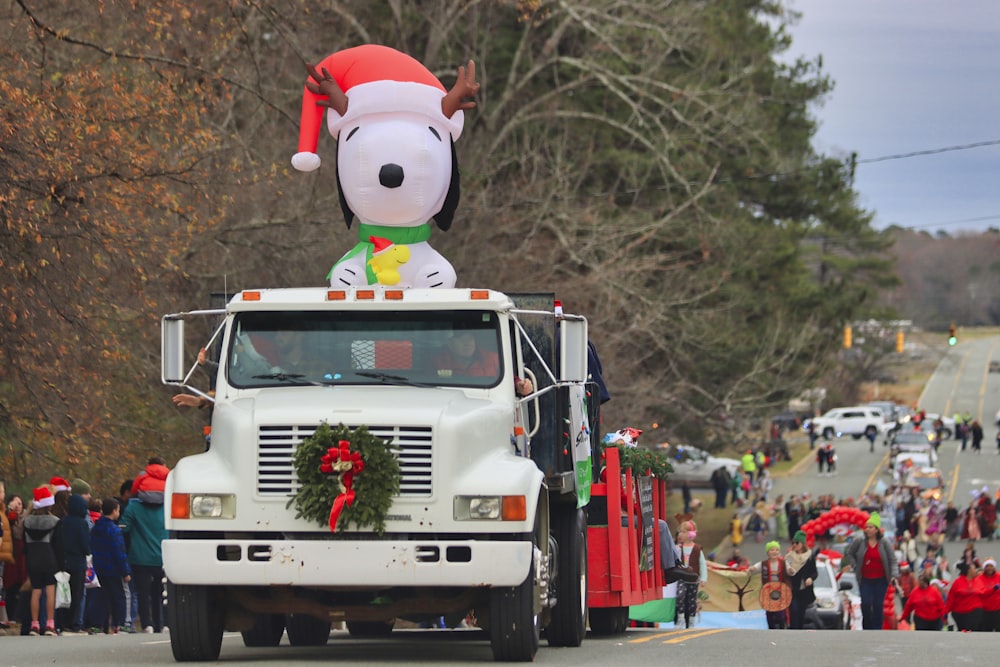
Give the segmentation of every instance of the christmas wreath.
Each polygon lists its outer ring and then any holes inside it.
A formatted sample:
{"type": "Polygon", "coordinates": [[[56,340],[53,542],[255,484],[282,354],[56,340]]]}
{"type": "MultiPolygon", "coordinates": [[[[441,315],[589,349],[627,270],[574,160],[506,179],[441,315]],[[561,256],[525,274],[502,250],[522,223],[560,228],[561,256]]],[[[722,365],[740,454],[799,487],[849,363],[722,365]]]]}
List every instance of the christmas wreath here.
{"type": "Polygon", "coordinates": [[[602,466],[605,458],[604,451],[609,447],[616,447],[620,453],[620,462],[622,470],[632,470],[634,475],[642,475],[651,474],[661,480],[665,480],[674,470],[668,459],[664,454],[641,447],[631,447],[620,444],[613,444],[601,443],[599,449],[602,466]]]}
{"type": "Polygon", "coordinates": [[[328,524],[333,532],[352,523],[359,528],[371,527],[378,535],[384,534],[386,517],[400,486],[400,470],[398,460],[385,441],[373,435],[363,426],[352,431],[341,423],[335,429],[324,423],[297,447],[292,458],[293,466],[301,487],[287,506],[295,505],[297,512],[296,518],[302,517],[322,525],[328,524]]]}

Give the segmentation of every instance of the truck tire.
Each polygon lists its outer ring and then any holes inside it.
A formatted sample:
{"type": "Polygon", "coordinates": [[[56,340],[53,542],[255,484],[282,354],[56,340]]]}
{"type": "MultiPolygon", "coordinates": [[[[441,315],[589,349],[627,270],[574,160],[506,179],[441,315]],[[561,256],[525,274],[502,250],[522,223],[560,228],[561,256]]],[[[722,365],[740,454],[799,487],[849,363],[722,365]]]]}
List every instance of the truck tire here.
{"type": "Polygon", "coordinates": [[[822,437],[826,439],[832,439],[836,434],[833,428],[829,427],[825,427],[822,432],[822,437]]]}
{"type": "Polygon", "coordinates": [[[346,627],[349,633],[353,637],[387,637],[391,635],[394,625],[394,620],[388,621],[346,621],[346,627]]]}
{"type": "Polygon", "coordinates": [[[331,626],[330,621],[303,614],[287,614],[285,621],[285,625],[290,645],[295,646],[325,646],[329,638],[331,626]]]}
{"type": "Polygon", "coordinates": [[[628,615],[629,611],[628,607],[609,607],[605,608],[593,608],[589,609],[589,619],[591,631],[594,635],[601,636],[608,636],[621,634],[625,632],[628,626],[628,615]]]}
{"type": "Polygon", "coordinates": [[[575,504],[556,510],[554,518],[554,531],[558,547],[557,576],[555,590],[557,602],[552,611],[550,623],[545,630],[549,646],[579,647],[586,634],[587,610],[587,522],[584,512],[576,508],[575,504]]]}
{"type": "Polygon", "coordinates": [[[285,614],[263,614],[257,616],[254,626],[249,630],[241,632],[244,645],[248,647],[274,647],[279,645],[285,628],[285,614]]]}
{"type": "Polygon", "coordinates": [[[540,615],[535,612],[535,563],[532,562],[525,580],[520,585],[512,587],[495,587],[490,590],[490,638],[493,655],[496,661],[513,662],[532,662],[539,646],[540,628],[540,615]]]}
{"type": "Polygon", "coordinates": [[[176,661],[180,662],[195,661],[215,661],[219,658],[224,627],[223,611],[216,603],[210,587],[204,586],[178,585],[168,582],[167,587],[168,595],[167,616],[169,620],[171,650],[176,661]]]}

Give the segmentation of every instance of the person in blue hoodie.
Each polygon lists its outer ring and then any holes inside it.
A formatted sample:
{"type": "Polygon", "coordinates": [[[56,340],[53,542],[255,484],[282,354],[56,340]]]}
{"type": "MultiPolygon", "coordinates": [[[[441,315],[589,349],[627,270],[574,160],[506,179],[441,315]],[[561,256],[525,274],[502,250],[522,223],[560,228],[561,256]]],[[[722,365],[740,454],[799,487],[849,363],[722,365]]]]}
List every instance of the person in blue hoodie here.
{"type": "Polygon", "coordinates": [[[63,616],[65,620],[63,634],[88,634],[79,624],[80,613],[84,598],[84,588],[87,565],[87,558],[91,553],[90,530],[88,523],[89,512],[86,499],[82,495],[72,494],[68,501],[68,515],[60,520],[60,527],[65,555],[64,568],[70,575],[71,605],[67,613],[63,616]]]}
{"type": "Polygon", "coordinates": [[[131,579],[131,573],[122,532],[117,523],[120,517],[120,504],[115,498],[107,498],[102,501],[102,516],[96,521],[91,533],[91,542],[94,569],[101,584],[99,588],[91,589],[91,594],[95,596],[94,615],[105,634],[116,634],[125,621],[125,592],[124,587],[131,579]]]}

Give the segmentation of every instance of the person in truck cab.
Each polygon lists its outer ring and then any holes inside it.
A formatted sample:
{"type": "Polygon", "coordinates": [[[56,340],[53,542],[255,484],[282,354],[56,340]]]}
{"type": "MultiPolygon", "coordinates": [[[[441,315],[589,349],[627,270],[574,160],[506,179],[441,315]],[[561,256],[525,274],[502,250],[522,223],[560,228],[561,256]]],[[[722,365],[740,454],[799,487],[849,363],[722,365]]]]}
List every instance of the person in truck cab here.
{"type": "MultiPolygon", "coordinates": [[[[477,341],[478,333],[471,331],[458,331],[448,340],[446,348],[434,357],[434,365],[440,377],[462,376],[483,377],[496,376],[499,372],[499,355],[494,351],[488,350],[477,341]]],[[[520,397],[532,393],[533,386],[529,379],[515,378],[515,390],[520,397]]]]}

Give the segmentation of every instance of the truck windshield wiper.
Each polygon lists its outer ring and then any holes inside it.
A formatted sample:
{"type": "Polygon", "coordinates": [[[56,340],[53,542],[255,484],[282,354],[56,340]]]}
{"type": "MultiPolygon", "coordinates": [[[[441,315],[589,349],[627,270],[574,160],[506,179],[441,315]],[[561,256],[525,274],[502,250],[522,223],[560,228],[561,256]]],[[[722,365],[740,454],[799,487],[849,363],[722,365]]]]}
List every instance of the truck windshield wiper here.
{"type": "Polygon", "coordinates": [[[255,379],[270,379],[282,381],[289,381],[300,380],[306,376],[303,374],[286,373],[280,372],[276,372],[274,373],[262,374],[251,376],[255,379]]]}
{"type": "Polygon", "coordinates": [[[383,383],[390,384],[399,384],[416,387],[430,387],[435,386],[422,383],[414,382],[404,376],[389,374],[375,372],[361,371],[356,371],[355,375],[378,380],[383,383]]]}

